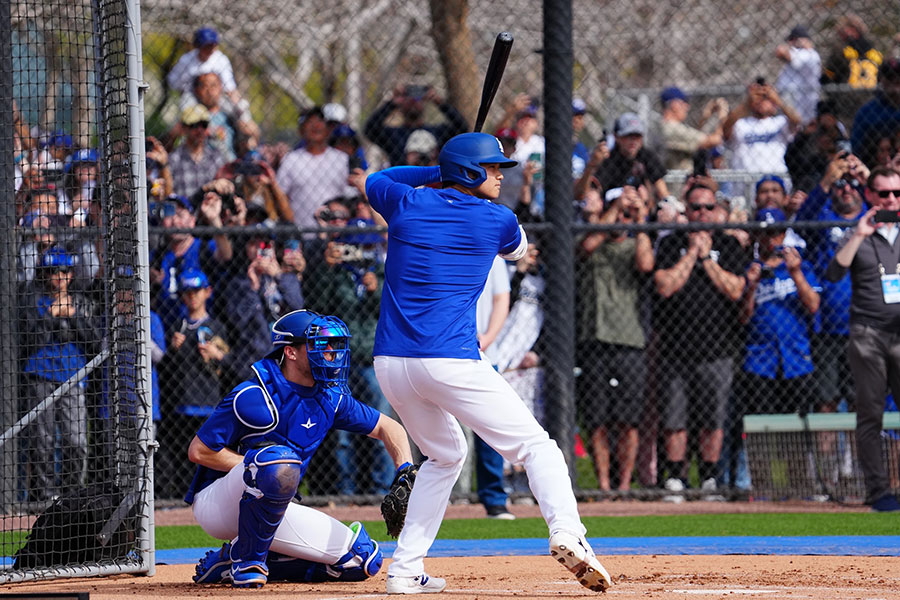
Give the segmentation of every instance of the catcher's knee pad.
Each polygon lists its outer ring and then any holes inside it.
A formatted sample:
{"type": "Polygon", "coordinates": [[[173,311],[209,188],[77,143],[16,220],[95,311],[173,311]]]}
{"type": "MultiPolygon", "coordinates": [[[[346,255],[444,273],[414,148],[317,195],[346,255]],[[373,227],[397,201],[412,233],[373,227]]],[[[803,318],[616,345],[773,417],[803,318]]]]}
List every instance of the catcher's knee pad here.
{"type": "Polygon", "coordinates": [[[239,507],[238,537],[232,545],[231,557],[235,564],[233,570],[241,570],[240,562],[250,565],[264,565],[276,531],[282,520],[289,504],[296,492],[302,470],[299,458],[292,449],[282,446],[271,446],[249,451],[244,458],[245,467],[244,480],[248,487],[242,497],[239,507]]]}
{"type": "Polygon", "coordinates": [[[348,551],[334,564],[328,568],[340,574],[337,578],[342,581],[361,581],[378,574],[383,562],[383,557],[377,542],[371,538],[361,523],[357,521],[351,524],[350,528],[355,532],[351,540],[348,551]]]}
{"type": "Polygon", "coordinates": [[[251,489],[247,491],[256,496],[255,489],[259,494],[277,500],[287,495],[288,502],[296,493],[302,473],[301,467],[302,462],[294,450],[285,446],[274,445],[248,451],[244,458],[245,468],[243,478],[246,485],[251,489]]]}

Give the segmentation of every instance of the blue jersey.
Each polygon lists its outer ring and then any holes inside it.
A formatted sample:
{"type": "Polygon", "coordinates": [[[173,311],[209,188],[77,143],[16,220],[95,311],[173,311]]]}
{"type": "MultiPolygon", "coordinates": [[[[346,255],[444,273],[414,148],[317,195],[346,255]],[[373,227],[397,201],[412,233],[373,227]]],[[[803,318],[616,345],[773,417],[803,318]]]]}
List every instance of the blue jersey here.
{"type": "MultiPolygon", "coordinates": [[[[322,386],[306,387],[287,381],[274,359],[262,359],[252,366],[255,377],[238,385],[219,404],[198,431],[197,437],[214,452],[227,448],[242,454],[252,448],[270,445],[283,445],[292,448],[302,460],[301,477],[308,467],[309,462],[330,429],[334,428],[361,434],[370,434],[382,414],[353,398],[345,386],[322,386]]],[[[196,494],[226,473],[199,466],[184,500],[191,504],[196,494]]]]}
{"type": "Polygon", "coordinates": [[[439,167],[396,167],[370,175],[366,183],[366,191],[372,206],[388,221],[389,237],[380,314],[374,345],[374,355],[428,358],[480,358],[476,324],[476,302],[482,292],[495,255],[512,253],[522,241],[516,217],[507,207],[452,189],[415,188],[441,179],[439,167]]]}
{"type": "MultiPolygon", "coordinates": [[[[743,369],[747,372],[772,379],[778,378],[779,372],[786,380],[813,372],[809,333],[815,318],[810,315],[799,299],[796,284],[783,263],[773,269],[774,277],[761,279],[755,293],[755,309],[747,328],[746,353],[743,369]]],[[[809,284],[815,291],[820,292],[821,288],[810,264],[804,261],[801,268],[804,276],[809,284]]]]}

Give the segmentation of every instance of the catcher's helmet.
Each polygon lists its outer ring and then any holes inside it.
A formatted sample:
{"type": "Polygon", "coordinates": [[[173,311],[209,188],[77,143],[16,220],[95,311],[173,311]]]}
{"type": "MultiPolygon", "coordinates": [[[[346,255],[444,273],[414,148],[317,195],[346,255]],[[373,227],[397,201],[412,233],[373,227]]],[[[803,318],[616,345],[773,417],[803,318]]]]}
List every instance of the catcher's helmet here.
{"type": "Polygon", "coordinates": [[[309,310],[298,310],[287,314],[274,323],[272,331],[273,351],[266,357],[274,359],[283,347],[305,341],[308,359],[314,379],[318,382],[327,384],[342,383],[347,381],[349,358],[349,340],[351,336],[347,327],[339,318],[331,316],[324,316],[309,310]],[[327,355],[331,355],[330,361],[327,355]]]}
{"type": "Polygon", "coordinates": [[[466,133],[452,137],[443,147],[438,158],[442,181],[458,183],[468,188],[476,188],[487,179],[487,174],[482,164],[497,164],[502,168],[508,168],[518,165],[517,161],[511,160],[503,155],[501,142],[495,137],[484,133],[466,133]]]}

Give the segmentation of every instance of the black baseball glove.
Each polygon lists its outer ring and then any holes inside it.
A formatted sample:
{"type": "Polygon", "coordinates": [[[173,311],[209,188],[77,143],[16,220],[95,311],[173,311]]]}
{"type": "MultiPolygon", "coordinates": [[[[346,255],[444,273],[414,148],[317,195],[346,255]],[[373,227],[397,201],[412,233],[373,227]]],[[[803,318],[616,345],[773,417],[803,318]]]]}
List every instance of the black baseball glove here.
{"type": "Polygon", "coordinates": [[[418,465],[405,463],[398,468],[388,493],[384,498],[381,507],[381,512],[386,524],[388,534],[393,537],[398,537],[404,525],[410,494],[412,490],[418,470],[418,465]]]}

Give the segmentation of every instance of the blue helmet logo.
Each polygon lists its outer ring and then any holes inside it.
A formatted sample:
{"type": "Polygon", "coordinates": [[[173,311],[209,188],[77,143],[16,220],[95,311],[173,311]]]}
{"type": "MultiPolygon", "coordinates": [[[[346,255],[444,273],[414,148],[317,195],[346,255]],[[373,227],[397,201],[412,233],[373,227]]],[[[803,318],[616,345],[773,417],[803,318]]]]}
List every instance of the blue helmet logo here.
{"type": "Polygon", "coordinates": [[[501,142],[494,136],[483,133],[465,133],[453,137],[443,147],[438,158],[442,181],[458,183],[468,188],[475,188],[482,184],[487,178],[487,174],[482,164],[497,164],[502,168],[508,168],[518,165],[517,161],[512,160],[503,155],[501,142]]]}

